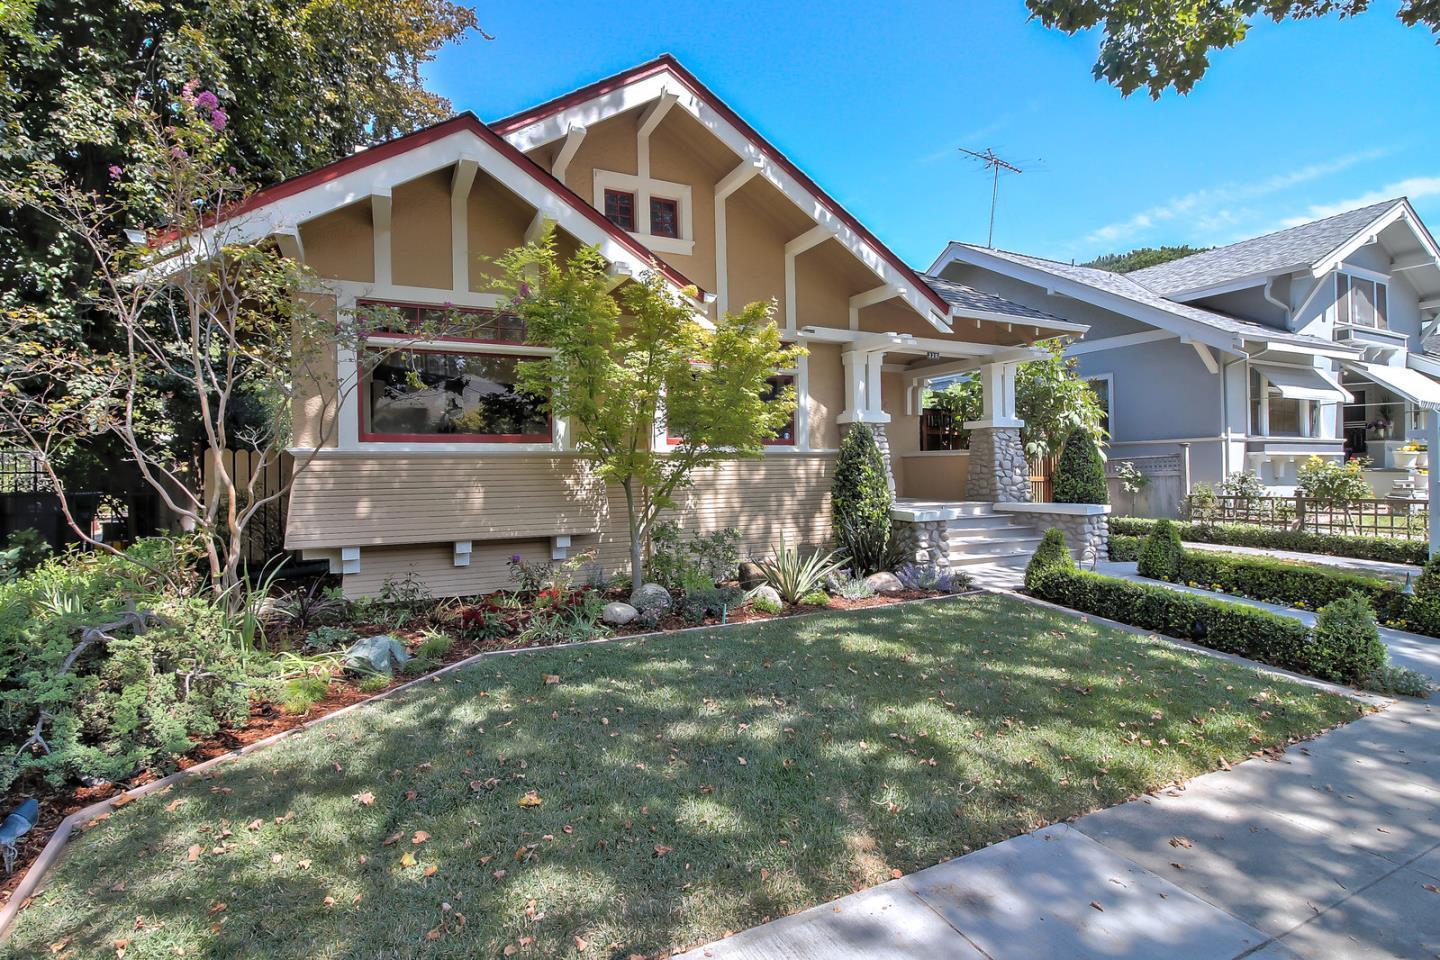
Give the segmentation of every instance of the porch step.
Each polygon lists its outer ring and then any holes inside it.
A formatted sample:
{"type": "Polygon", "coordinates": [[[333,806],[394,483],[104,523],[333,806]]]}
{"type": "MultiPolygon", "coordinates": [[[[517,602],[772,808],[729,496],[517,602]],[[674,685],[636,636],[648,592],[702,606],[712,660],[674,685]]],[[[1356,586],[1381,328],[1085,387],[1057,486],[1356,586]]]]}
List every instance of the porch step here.
{"type": "Polygon", "coordinates": [[[1028,536],[1035,532],[1035,528],[1008,515],[996,514],[988,516],[966,517],[950,521],[947,525],[947,530],[950,540],[1003,537],[1016,533],[1028,536]]]}

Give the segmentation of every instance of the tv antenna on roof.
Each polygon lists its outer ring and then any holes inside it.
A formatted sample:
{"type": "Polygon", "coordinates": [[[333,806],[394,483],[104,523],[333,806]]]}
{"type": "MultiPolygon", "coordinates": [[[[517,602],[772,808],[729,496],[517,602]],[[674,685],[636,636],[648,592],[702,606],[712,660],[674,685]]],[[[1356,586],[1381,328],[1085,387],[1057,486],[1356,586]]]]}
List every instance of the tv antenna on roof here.
{"type": "Polygon", "coordinates": [[[993,235],[996,205],[998,196],[998,178],[1002,169],[1017,174],[1024,173],[1021,169],[995,155],[992,149],[987,148],[981,153],[961,147],[960,151],[972,158],[979,161],[992,171],[992,195],[987,243],[987,248],[993,248],[993,235]]]}

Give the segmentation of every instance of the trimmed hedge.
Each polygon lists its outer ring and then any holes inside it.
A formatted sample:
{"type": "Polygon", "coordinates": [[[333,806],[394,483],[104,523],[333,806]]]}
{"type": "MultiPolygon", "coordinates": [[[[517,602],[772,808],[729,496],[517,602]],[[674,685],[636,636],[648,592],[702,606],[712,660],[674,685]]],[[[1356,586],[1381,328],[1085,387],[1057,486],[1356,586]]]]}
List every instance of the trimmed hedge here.
{"type": "Polygon", "coordinates": [[[1176,578],[1184,553],[1179,535],[1170,520],[1161,520],[1146,539],[1141,549],[1137,566],[1138,573],[1142,576],[1159,579],[1170,580],[1176,578]]]}
{"type": "Polygon", "coordinates": [[[1052,480],[1052,496],[1055,503],[1107,504],[1109,500],[1104,464],[1093,437],[1086,430],[1076,429],[1064,441],[1052,480]]]}
{"type": "Polygon", "coordinates": [[[1025,573],[1025,583],[1027,588],[1031,587],[1033,581],[1056,569],[1074,569],[1076,565],[1067,547],[1063,532],[1059,528],[1051,527],[1045,533],[1041,542],[1027,565],[1025,573]]]}
{"type": "Polygon", "coordinates": [[[1204,646],[1295,671],[1311,673],[1314,667],[1309,656],[1310,630],[1298,620],[1230,602],[1192,595],[1161,586],[1150,586],[1087,571],[1055,569],[1037,578],[1029,591],[1040,599],[1178,638],[1190,640],[1204,646]]]}
{"type": "Polygon", "coordinates": [[[1117,562],[1137,562],[1144,538],[1137,536],[1112,534],[1108,537],[1108,546],[1109,560],[1117,562]]]}
{"type": "Polygon", "coordinates": [[[1394,585],[1383,579],[1342,570],[1264,557],[1237,556],[1198,550],[1182,551],[1175,570],[1174,581],[1289,606],[1316,609],[1354,594],[1362,595],[1382,614],[1394,613],[1403,595],[1394,585]]]}
{"type": "MultiPolygon", "coordinates": [[[[1216,524],[1173,522],[1182,540],[1186,541],[1293,551],[1415,565],[1423,565],[1428,557],[1428,546],[1424,541],[1370,536],[1349,536],[1280,530],[1249,524],[1216,524]]],[[[1142,537],[1148,535],[1158,522],[1154,519],[1133,517],[1110,517],[1109,534],[1142,537]]]]}

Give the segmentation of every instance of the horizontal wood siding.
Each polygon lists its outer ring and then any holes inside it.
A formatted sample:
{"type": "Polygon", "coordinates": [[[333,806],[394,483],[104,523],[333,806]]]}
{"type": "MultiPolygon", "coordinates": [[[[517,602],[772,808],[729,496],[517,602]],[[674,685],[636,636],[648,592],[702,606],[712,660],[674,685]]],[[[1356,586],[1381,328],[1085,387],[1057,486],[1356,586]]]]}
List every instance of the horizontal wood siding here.
{"type": "MultiPolygon", "coordinates": [[[[361,546],[361,572],[344,577],[347,597],[378,593],[387,578],[413,577],[435,596],[469,595],[508,586],[507,559],[517,552],[530,561],[549,558],[549,535],[571,533],[570,556],[591,553],[608,572],[628,572],[628,534],[622,493],[615,487],[604,497],[591,477],[575,487],[588,499],[565,501],[547,490],[586,471],[573,457],[427,458],[338,458],[318,461],[309,468],[327,467],[298,482],[291,502],[288,544],[292,549],[361,546]],[[469,567],[453,566],[453,540],[474,540],[469,567]],[[531,464],[528,474],[516,468],[517,459],[531,464]],[[412,487],[399,481],[405,476],[418,478],[412,487]],[[543,468],[551,461],[558,464],[552,473],[543,468]]],[[[829,492],[834,461],[831,455],[788,455],[724,464],[700,473],[672,513],[690,535],[734,526],[740,530],[743,553],[765,553],[783,534],[789,542],[817,548],[830,540],[829,492]]]]}
{"type": "Polygon", "coordinates": [[[505,455],[489,457],[319,457],[299,472],[292,494],[286,548],[293,549],[507,539],[598,532],[608,508],[601,485],[578,458],[538,454],[533,456],[505,455]]]}

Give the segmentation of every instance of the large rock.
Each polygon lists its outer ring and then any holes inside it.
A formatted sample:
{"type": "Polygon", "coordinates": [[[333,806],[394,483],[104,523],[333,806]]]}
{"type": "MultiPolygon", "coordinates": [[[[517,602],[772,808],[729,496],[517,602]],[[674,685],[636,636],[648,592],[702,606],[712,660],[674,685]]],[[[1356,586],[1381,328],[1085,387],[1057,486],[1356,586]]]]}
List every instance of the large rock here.
{"type": "Polygon", "coordinates": [[[347,668],[358,672],[391,674],[411,658],[402,643],[393,637],[381,634],[359,640],[348,649],[345,654],[347,668]]]}
{"type": "Polygon", "coordinates": [[[601,618],[604,623],[621,626],[631,623],[639,614],[637,608],[629,603],[621,602],[612,602],[605,605],[603,609],[601,618]]]}
{"type": "Polygon", "coordinates": [[[664,586],[654,583],[649,583],[641,586],[631,597],[632,604],[638,611],[659,610],[669,609],[672,603],[670,593],[664,586]]]}
{"type": "Polygon", "coordinates": [[[865,583],[878,594],[893,594],[903,592],[905,588],[903,583],[893,573],[883,571],[872,574],[865,578],[865,583]]]}
{"type": "Polygon", "coordinates": [[[751,600],[760,599],[764,599],[777,606],[783,606],[781,598],[777,590],[773,587],[767,584],[762,584],[754,589],[751,595],[751,600]]]}
{"type": "Polygon", "coordinates": [[[752,561],[744,561],[739,564],[738,571],[738,582],[740,587],[745,590],[752,590],[764,582],[764,573],[760,566],[752,561]]]}

